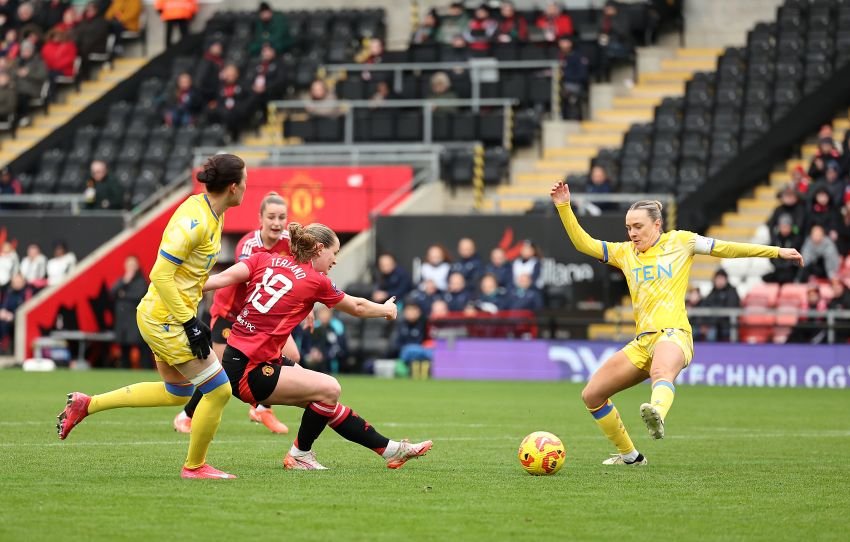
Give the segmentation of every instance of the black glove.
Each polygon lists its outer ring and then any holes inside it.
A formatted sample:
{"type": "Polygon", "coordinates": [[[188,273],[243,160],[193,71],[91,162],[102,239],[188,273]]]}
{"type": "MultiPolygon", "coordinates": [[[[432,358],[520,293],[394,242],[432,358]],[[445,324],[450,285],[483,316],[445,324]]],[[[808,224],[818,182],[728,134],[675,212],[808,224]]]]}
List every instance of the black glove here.
{"type": "Polygon", "coordinates": [[[211,349],[211,332],[209,327],[195,317],[190,318],[192,319],[182,324],[187,335],[192,353],[199,359],[205,359],[209,356],[211,349]]]}

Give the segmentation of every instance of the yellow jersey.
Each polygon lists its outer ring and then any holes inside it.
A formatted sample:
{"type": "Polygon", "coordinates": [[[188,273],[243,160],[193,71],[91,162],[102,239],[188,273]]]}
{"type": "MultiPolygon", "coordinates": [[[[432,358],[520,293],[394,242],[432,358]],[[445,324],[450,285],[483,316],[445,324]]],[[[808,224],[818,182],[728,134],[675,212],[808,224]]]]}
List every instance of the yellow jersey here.
{"type": "Polygon", "coordinates": [[[720,257],[778,257],[778,248],[761,245],[728,242],[705,237],[688,231],[675,230],[663,233],[652,247],[643,252],[637,251],[632,242],[607,242],[594,239],[581,228],[570,206],[568,203],[556,206],[563,224],[571,240],[578,250],[622,270],[626,278],[634,310],[637,335],[672,328],[691,331],[685,306],[685,301],[694,254],[705,254],[720,257]]]}
{"type": "Polygon", "coordinates": [[[158,252],[158,256],[150,277],[151,281],[148,291],[137,307],[138,311],[156,322],[181,324],[196,316],[197,307],[202,297],[202,289],[220,253],[223,218],[215,213],[206,194],[199,194],[188,197],[177,209],[166,226],[158,252]]]}

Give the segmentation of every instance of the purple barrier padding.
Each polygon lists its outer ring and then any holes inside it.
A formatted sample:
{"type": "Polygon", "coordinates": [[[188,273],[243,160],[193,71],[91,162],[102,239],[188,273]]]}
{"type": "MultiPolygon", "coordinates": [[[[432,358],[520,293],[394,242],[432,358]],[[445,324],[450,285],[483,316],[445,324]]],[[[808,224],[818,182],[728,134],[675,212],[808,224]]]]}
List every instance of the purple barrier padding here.
{"type": "MultiPolygon", "coordinates": [[[[841,388],[850,387],[850,345],[767,345],[696,343],[693,363],[677,378],[677,383],[725,386],[841,388]]],[[[606,359],[622,347],[623,343],[588,341],[555,341],[488,339],[460,339],[452,341],[442,340],[437,342],[432,369],[433,378],[450,379],[512,380],[568,380],[574,382],[585,382],[606,359]]]]}

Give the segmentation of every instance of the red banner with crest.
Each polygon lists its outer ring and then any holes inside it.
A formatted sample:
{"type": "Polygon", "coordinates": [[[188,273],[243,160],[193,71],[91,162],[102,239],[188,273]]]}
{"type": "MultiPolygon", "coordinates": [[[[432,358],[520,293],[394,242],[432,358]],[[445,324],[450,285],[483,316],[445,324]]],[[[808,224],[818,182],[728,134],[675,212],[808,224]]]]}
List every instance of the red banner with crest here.
{"type": "MultiPolygon", "coordinates": [[[[387,214],[408,196],[413,177],[412,166],[392,166],[326,167],[249,167],[246,193],[242,205],[227,211],[224,226],[224,232],[243,233],[257,228],[259,221],[259,209],[262,198],[270,191],[278,192],[288,202],[288,220],[306,224],[313,222],[322,222],[337,232],[354,233],[369,229],[371,213],[387,214]]],[[[202,186],[196,181],[195,192],[202,191],[202,186]]]]}

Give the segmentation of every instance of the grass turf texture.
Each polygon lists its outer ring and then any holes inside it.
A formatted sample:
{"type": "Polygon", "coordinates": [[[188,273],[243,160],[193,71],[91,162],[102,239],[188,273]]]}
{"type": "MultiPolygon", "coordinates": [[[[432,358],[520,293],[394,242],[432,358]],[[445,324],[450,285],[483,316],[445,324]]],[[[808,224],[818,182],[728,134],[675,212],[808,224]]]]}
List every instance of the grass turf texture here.
{"type": "Polygon", "coordinates": [[[291,435],[274,435],[247,420],[247,405],[231,400],[209,457],[211,464],[241,477],[232,481],[189,481],[178,478],[189,436],[174,433],[170,425],[176,409],[129,409],[104,412],[87,419],[62,443],[56,436],[55,419],[69,391],[100,392],[155,376],[151,373],[103,372],[32,374],[3,370],[0,421],[0,540],[301,540],[481,540],[529,540],[554,537],[572,540],[847,540],[846,510],[850,507],[850,471],[847,451],[850,440],[850,394],[845,390],[712,388],[680,386],[663,441],[649,441],[637,410],[650,394],[648,385],[624,392],[614,399],[635,442],[651,463],[645,468],[603,467],[600,463],[612,450],[580,403],[578,384],[552,383],[401,381],[343,377],[343,400],[390,438],[434,439],[433,451],[398,471],[387,470],[379,457],[326,429],[314,447],[320,461],[332,470],[321,472],[286,472],[280,462],[293,439],[301,411],[279,406],[276,412],[293,429],[291,435]],[[556,433],[567,445],[567,464],[556,476],[535,478],[523,472],[515,454],[522,437],[536,429],[556,433]]]}

